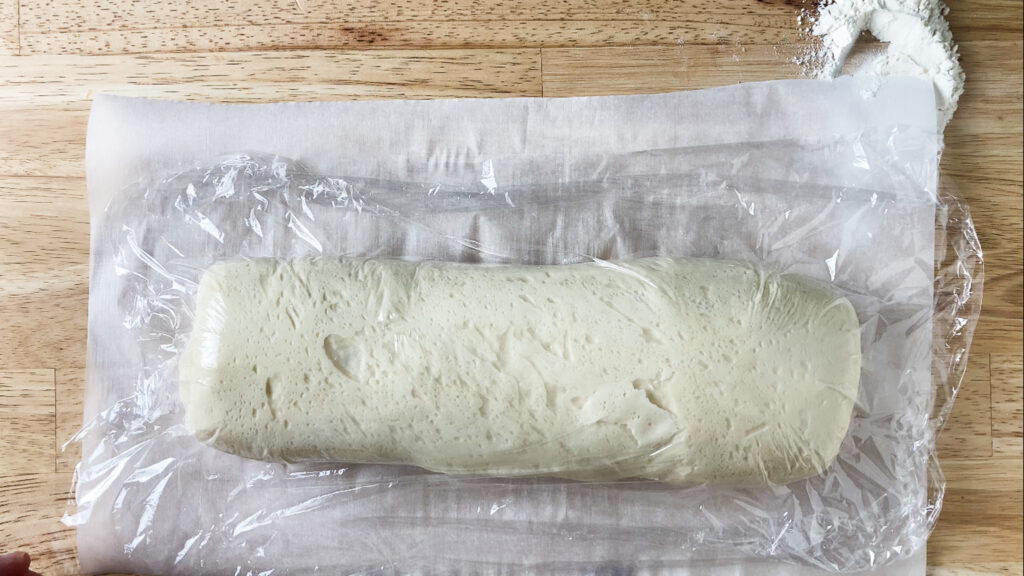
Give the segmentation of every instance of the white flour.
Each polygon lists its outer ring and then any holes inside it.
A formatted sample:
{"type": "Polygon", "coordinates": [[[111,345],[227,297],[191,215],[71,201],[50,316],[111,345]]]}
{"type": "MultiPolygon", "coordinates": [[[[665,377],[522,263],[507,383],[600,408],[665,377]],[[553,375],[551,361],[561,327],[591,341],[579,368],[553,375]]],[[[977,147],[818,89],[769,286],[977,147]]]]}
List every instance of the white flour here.
{"type": "MultiPolygon", "coordinates": [[[[931,79],[935,86],[940,130],[944,128],[952,117],[963,89],[965,75],[959,63],[957,48],[944,15],[949,10],[941,0],[837,0],[826,5],[822,5],[816,18],[810,18],[810,31],[823,40],[820,50],[800,59],[814,76],[829,78],[838,76],[850,51],[863,31],[867,30],[879,40],[889,44],[884,52],[872,58],[856,70],[855,74],[883,76],[917,76],[931,79]]],[[[806,13],[801,16],[800,23],[805,25],[806,13]]]]}

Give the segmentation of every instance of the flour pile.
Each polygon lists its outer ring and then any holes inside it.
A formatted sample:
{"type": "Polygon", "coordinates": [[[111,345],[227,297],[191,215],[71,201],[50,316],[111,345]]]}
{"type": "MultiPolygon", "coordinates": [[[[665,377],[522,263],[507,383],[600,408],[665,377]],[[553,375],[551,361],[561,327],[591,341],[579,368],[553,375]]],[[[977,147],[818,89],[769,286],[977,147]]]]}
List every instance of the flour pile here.
{"type": "Polygon", "coordinates": [[[860,75],[891,76],[917,76],[931,79],[935,87],[938,110],[938,123],[940,130],[944,129],[955,112],[958,100],[963,91],[965,76],[959,62],[958,51],[945,16],[949,8],[940,0],[836,0],[821,6],[816,17],[804,12],[799,23],[808,26],[811,32],[822,39],[822,45],[818,50],[801,58],[800,62],[814,76],[826,78],[838,77],[846,59],[861,33],[866,30],[879,40],[888,43],[886,50],[865,63],[853,73],[860,75]]]}

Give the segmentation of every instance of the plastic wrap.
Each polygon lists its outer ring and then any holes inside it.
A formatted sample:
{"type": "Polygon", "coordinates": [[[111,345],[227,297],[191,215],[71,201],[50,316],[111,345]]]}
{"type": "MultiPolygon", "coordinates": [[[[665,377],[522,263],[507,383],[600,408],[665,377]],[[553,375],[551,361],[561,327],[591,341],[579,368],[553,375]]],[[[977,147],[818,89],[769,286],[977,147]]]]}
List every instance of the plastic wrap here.
{"type": "Polygon", "coordinates": [[[74,510],[65,518],[81,532],[123,543],[99,567],[119,566],[150,573],[501,573],[525,570],[555,573],[656,571],[748,560],[775,561],[830,571],[865,570],[908,558],[923,546],[941,506],[943,484],[934,442],[964,372],[970,337],[980,308],[981,252],[966,206],[954,195],[936,190],[935,134],[896,126],[825,138],[821,141],[779,140],[561,158],[521,154],[448,169],[445,180],[405,181],[319,174],[283,157],[241,154],[147,178],[117,195],[105,209],[94,247],[91,287],[109,301],[91,300],[91,315],[100,305],[134,345],[128,359],[91,355],[89,359],[128,383],[129,394],[98,411],[79,436],[84,445],[74,510]],[[756,269],[810,278],[851,302],[860,322],[862,370],[851,421],[834,462],[820,475],[787,484],[674,486],[650,481],[584,482],[557,479],[449,476],[403,466],[344,463],[268,463],[219,452],[193,438],[184,424],[177,369],[194,320],[196,289],[204,271],[215,262],[241,258],[368,258],[526,265],[619,261],[656,256],[741,262],[756,269]]]}

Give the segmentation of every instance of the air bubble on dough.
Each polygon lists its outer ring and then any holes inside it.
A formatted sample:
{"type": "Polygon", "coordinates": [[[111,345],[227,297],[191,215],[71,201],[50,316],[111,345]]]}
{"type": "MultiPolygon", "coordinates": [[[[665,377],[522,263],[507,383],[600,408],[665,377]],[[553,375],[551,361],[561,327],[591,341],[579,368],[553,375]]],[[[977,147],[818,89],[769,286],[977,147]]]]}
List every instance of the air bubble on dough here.
{"type": "Polygon", "coordinates": [[[861,359],[859,322],[849,301],[801,277],[768,274],[733,262],[661,259],[532,267],[364,260],[226,261],[208,268],[199,285],[193,334],[178,367],[188,430],[217,449],[247,457],[280,461],[315,460],[404,463],[446,473],[511,476],[548,475],[589,481],[639,477],[680,484],[711,482],[739,484],[784,483],[818,474],[832,462],[845,435],[857,395],[861,359]]]}

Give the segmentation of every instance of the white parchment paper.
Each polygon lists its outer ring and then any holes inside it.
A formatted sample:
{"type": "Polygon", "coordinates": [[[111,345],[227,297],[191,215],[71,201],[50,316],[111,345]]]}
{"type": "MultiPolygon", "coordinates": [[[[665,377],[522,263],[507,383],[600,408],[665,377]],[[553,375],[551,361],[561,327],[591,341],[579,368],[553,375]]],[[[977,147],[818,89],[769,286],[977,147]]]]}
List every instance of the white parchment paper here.
{"type": "MultiPolygon", "coordinates": [[[[671,234],[673,219],[656,215],[645,219],[654,229],[630,229],[615,220],[624,208],[601,202],[592,218],[535,211],[474,219],[447,215],[428,222],[450,238],[468,238],[498,250],[481,261],[503,261],[514,257],[499,250],[529,218],[539,252],[519,260],[562,262],[568,253],[618,257],[656,253],[765,259],[789,270],[864,290],[865,298],[875,289],[917,308],[931,306],[934,213],[938,154],[933,95],[930,85],[918,79],[841,79],[834,81],[783,81],[662,95],[555,99],[408,101],[233,105],[167,102],[102,96],[95,101],[88,127],[87,166],[93,249],[85,421],[78,512],[80,562],[85,572],[136,571],[147,573],[301,573],[358,565],[360,571],[431,571],[431,567],[498,573],[522,565],[550,572],[604,571],[691,574],[819,574],[821,569],[748,556],[729,542],[707,541],[707,554],[673,545],[672,530],[700,529],[674,491],[655,486],[590,487],[546,480],[457,483],[392,466],[286,469],[216,453],[173,431],[160,430],[130,449],[109,443],[117,404],[146,392],[143,344],[123,322],[124,293],[111,261],[119,230],[146,221],[144,212],[115,211],[126,222],[111,222],[119,196],[139,191],[140,181],[214,162],[230,154],[277,155],[297,160],[312,174],[483,189],[514,206],[530,206],[530,189],[544,183],[600,179],[739,162],[765,181],[880,194],[891,210],[874,210],[873,199],[834,208],[837,226],[799,250],[751,253],[757,210],[780,212],[778,191],[750,190],[749,222],[726,210],[703,216],[680,209],[679,226],[700,226],[700,234],[671,234]],[[880,169],[871,149],[829,145],[834,141],[857,142],[866,133],[875,141],[895,140],[909,162],[880,169]],[[892,261],[922,263],[910,277],[890,278],[892,261]],[[822,163],[806,173],[793,173],[816,159],[822,163]],[[177,467],[186,452],[193,466],[177,467]],[[839,241],[844,251],[822,252],[839,241]],[[886,254],[875,253],[883,237],[886,254]]],[[[930,347],[931,331],[918,325],[903,342],[879,341],[873,382],[900,381],[913,397],[870,393],[858,403],[865,412],[886,414],[908,405],[925,412],[931,386],[927,353],[915,355],[915,365],[900,364],[895,355],[930,347]],[[887,367],[898,367],[907,374],[886,374],[887,367]]],[[[321,217],[312,233],[334,249],[320,252],[375,255],[464,259],[465,248],[367,223],[355,237],[337,233],[352,227],[321,217]]],[[[924,548],[875,574],[924,574],[924,548]]],[[[922,471],[918,497],[926,497],[922,471]]]]}

